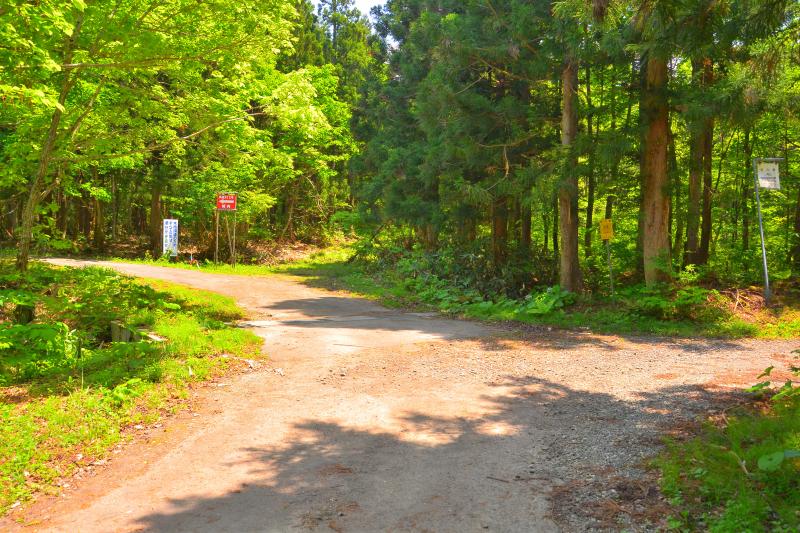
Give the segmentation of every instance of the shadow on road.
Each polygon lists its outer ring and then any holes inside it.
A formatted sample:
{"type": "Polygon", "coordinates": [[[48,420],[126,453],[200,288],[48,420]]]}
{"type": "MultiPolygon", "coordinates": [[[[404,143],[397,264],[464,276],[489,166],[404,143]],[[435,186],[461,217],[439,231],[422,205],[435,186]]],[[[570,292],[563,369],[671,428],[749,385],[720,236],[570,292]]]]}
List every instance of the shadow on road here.
{"type": "Polygon", "coordinates": [[[137,524],[147,531],[286,531],[297,528],[342,531],[553,531],[555,516],[566,530],[588,524],[615,529],[624,524],[638,525],[662,512],[653,489],[620,494],[646,514],[625,517],[625,504],[609,515],[597,490],[618,484],[620,474],[637,471],[642,459],[657,452],[662,433],[721,402],[730,402],[734,396],[694,386],[664,387],[626,401],[605,393],[588,393],[532,376],[503,378],[493,383],[493,393],[482,398],[483,415],[477,418],[439,418],[416,412],[403,413],[397,421],[400,431],[374,430],[367,427],[347,427],[328,420],[306,420],[295,425],[282,446],[248,448],[246,464],[251,465],[260,482],[239,486],[224,495],[171,500],[172,512],[139,516],[137,524]],[[592,476],[598,481],[593,485],[581,482],[592,476]]]}

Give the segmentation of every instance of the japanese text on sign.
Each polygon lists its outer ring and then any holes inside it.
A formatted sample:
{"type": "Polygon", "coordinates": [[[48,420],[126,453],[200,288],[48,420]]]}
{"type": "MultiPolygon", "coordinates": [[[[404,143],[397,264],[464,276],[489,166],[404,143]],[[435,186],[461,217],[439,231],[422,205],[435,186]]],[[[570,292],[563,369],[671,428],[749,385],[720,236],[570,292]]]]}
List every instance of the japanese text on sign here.
{"type": "Polygon", "coordinates": [[[227,211],[237,211],[237,194],[218,194],[216,201],[216,210],[227,211]]]}
{"type": "Polygon", "coordinates": [[[176,257],[178,254],[178,237],[179,239],[178,223],[178,219],[163,219],[163,245],[162,254],[166,255],[168,252],[171,257],[176,257]]]}
{"type": "Polygon", "coordinates": [[[780,190],[779,164],[776,162],[761,161],[757,163],[757,173],[760,187],[764,189],[780,190]]]}
{"type": "Polygon", "coordinates": [[[601,240],[607,241],[613,239],[614,236],[613,223],[611,219],[602,219],[599,224],[601,240]]]}

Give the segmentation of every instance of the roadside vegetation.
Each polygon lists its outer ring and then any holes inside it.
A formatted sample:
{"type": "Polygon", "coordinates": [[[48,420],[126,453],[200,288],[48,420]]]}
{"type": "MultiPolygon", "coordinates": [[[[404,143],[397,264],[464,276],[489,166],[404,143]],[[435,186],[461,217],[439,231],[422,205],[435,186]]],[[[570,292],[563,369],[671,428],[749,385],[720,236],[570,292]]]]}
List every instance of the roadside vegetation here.
{"type": "Polygon", "coordinates": [[[249,263],[235,266],[205,262],[191,264],[184,261],[114,259],[121,261],[197,270],[211,273],[245,275],[292,275],[313,286],[343,290],[378,300],[390,307],[422,307],[453,315],[491,321],[512,321],[569,329],[587,329],[598,333],[621,334],[650,334],[685,337],[756,338],[800,338],[800,294],[787,283],[782,284],[781,296],[767,308],[759,287],[723,289],[704,279],[704,270],[687,269],[675,283],[648,287],[643,284],[623,283],[612,295],[609,290],[600,288],[594,293],[575,294],[563,290],[558,286],[539,285],[531,278],[527,288],[509,297],[506,279],[491,277],[480,264],[461,268],[445,253],[428,253],[383,243],[377,246],[363,239],[347,244],[343,241],[295,260],[267,265],[249,263]]]}
{"type": "Polygon", "coordinates": [[[800,337],[800,112],[800,2],[787,0],[724,2],[708,0],[551,0],[388,0],[365,15],[352,0],[142,0],[135,2],[37,1],[0,4],[0,245],[14,249],[15,265],[1,264],[0,383],[3,393],[0,450],[0,509],[51,486],[84,458],[101,455],[129,424],[155,416],[191,382],[222,370],[219,353],[251,353],[257,340],[223,324],[238,315],[231,302],[166,285],[144,285],[105,271],[57,269],[30,261],[35,256],[65,254],[157,259],[163,252],[163,220],[179,220],[180,267],[239,274],[283,273],[302,277],[310,284],[346,289],[397,306],[424,306],[454,315],[625,334],[785,338],[800,337]],[[258,245],[309,242],[323,247],[344,239],[350,244],[287,264],[262,266],[258,245]],[[111,322],[154,333],[167,341],[110,342],[111,322]],[[757,190],[758,158],[779,158],[776,169],[784,181],[757,190]],[[764,245],[776,296],[769,306],[762,297],[764,245]],[[217,193],[238,192],[237,212],[216,212],[217,193]],[[208,264],[215,257],[247,263],[234,268],[208,264]]]}
{"type": "MultiPolygon", "coordinates": [[[[700,434],[686,441],[670,441],[666,450],[655,462],[662,475],[662,490],[676,510],[668,522],[672,530],[725,532],[736,531],[760,532],[764,531],[781,532],[799,531],[800,526],[800,389],[791,379],[774,388],[768,380],[750,389],[752,393],[766,396],[755,404],[729,410],[706,424],[700,434]]],[[[790,371],[795,380],[800,374],[800,368],[792,367],[790,371]]],[[[765,374],[773,372],[771,367],[765,374]]]]}
{"type": "MultiPolygon", "coordinates": [[[[352,289],[401,305],[425,305],[456,315],[615,332],[734,337],[799,335],[800,193],[796,139],[800,132],[798,39],[800,8],[788,0],[734,4],[700,1],[497,2],[446,0],[431,9],[428,0],[388,1],[365,16],[351,0],[223,1],[198,7],[190,0],[153,0],[117,6],[76,1],[59,8],[52,0],[0,9],[0,37],[10,44],[0,50],[0,239],[16,250],[16,268],[23,273],[31,256],[70,253],[157,259],[163,252],[163,220],[179,220],[179,251],[204,266],[212,259],[260,263],[269,245],[302,242],[324,247],[344,237],[356,242],[348,258],[327,257],[272,271],[323,272],[352,289]],[[778,156],[782,187],[756,193],[753,159],[778,156]],[[762,298],[761,221],[776,297],[770,308],[762,298]],[[237,191],[236,213],[215,211],[217,193],[237,191]],[[601,220],[613,221],[613,232],[601,231],[601,220]]],[[[257,272],[259,268],[238,266],[237,272],[257,272]]]]}
{"type": "Polygon", "coordinates": [[[102,460],[116,443],[124,440],[131,426],[154,423],[162,414],[178,409],[191,384],[222,374],[237,358],[259,357],[261,340],[250,332],[225,325],[244,316],[230,298],[162,282],[137,280],[100,268],[73,269],[33,263],[24,275],[14,270],[10,260],[0,264],[0,514],[28,500],[35,492],[56,493],[60,482],[76,470],[102,460]],[[111,342],[114,327],[120,336],[129,336],[133,342],[111,342]]]}

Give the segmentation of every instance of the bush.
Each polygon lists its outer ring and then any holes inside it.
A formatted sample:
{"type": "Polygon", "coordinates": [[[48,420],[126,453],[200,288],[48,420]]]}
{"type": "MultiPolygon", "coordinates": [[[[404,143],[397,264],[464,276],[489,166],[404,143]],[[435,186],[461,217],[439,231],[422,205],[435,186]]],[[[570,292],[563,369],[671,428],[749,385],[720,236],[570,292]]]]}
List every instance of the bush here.
{"type": "Polygon", "coordinates": [[[231,299],[210,293],[157,282],[158,290],[109,270],[58,268],[33,262],[25,276],[13,271],[9,262],[0,262],[0,387],[11,387],[10,394],[21,397],[18,402],[0,403],[0,514],[17,501],[28,499],[34,490],[54,488],[55,480],[76,468],[74,457],[77,448],[87,457],[101,457],[122,435],[124,426],[154,420],[169,399],[182,395],[187,384],[222,371],[230,360],[213,356],[224,353],[257,358],[262,341],[247,330],[225,326],[221,321],[241,318],[242,312],[231,299]],[[108,342],[112,319],[132,328],[143,324],[161,333],[165,342],[108,342]],[[14,309],[19,303],[36,307],[35,319],[28,323],[13,323],[14,309]]]}
{"type": "MultiPolygon", "coordinates": [[[[790,381],[771,396],[771,405],[738,409],[728,414],[723,425],[707,424],[700,434],[686,442],[669,441],[667,449],[654,461],[662,474],[662,489],[678,512],[670,519],[671,528],[679,530],[740,531],[797,531],[800,527],[800,434],[800,398],[797,387],[790,381]]],[[[767,380],[748,390],[757,394],[774,391],[767,380]]],[[[800,369],[792,368],[793,373],[800,374],[800,369]]],[[[771,367],[762,376],[770,375],[771,367]]]]}

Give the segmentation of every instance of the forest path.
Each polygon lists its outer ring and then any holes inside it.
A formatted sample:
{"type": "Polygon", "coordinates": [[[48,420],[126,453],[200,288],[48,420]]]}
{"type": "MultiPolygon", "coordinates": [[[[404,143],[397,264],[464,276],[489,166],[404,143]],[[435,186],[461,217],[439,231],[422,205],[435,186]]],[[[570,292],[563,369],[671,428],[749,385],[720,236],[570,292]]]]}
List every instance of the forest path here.
{"type": "Polygon", "coordinates": [[[42,500],[24,514],[30,531],[304,531],[549,531],[640,526],[650,513],[661,512],[660,496],[642,482],[641,460],[655,453],[661,432],[696,416],[750,381],[765,367],[788,359],[795,342],[692,340],[609,336],[531,328],[508,328],[387,309],[351,295],[311,288],[284,277],[240,277],[141,265],[57,260],[66,265],[102,264],[132,275],[172,281],[229,295],[252,313],[252,329],[265,340],[268,368],[230,377],[197,392],[191,408],[147,430],[92,477],[80,481],[62,497],[42,500]]]}

